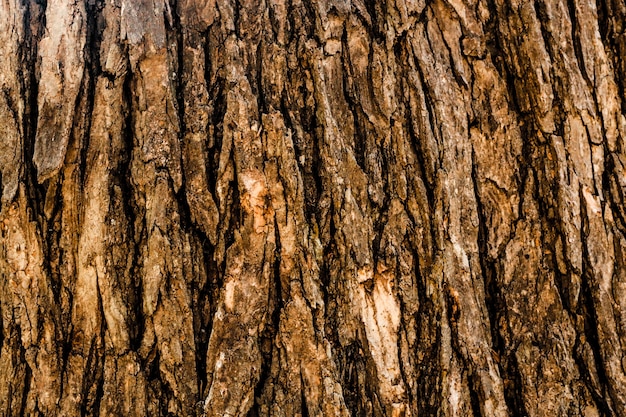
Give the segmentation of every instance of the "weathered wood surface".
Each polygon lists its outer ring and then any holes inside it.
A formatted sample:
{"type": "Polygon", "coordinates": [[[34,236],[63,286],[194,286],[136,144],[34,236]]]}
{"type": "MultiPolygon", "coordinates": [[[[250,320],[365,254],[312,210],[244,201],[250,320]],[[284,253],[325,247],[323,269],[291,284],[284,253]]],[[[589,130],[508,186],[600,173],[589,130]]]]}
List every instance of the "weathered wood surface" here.
{"type": "Polygon", "coordinates": [[[626,416],[626,3],[622,0],[385,0],[108,0],[5,0],[0,2],[0,416],[460,416],[626,416]]]}

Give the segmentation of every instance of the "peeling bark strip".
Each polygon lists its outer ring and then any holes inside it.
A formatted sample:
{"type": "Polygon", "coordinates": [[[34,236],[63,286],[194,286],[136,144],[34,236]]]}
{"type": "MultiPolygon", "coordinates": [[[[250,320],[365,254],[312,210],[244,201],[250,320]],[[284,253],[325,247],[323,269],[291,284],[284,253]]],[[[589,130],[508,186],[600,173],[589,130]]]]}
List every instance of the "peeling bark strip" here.
{"type": "Polygon", "coordinates": [[[5,0],[0,3],[0,416],[447,416],[626,416],[626,34],[624,0],[451,1],[151,0],[71,1],[5,0]]]}
{"type": "MultiPolygon", "coordinates": [[[[74,121],[76,103],[83,80],[84,58],[87,28],[85,4],[79,1],[51,0],[46,7],[44,34],[38,41],[37,49],[40,60],[40,73],[37,81],[38,93],[37,111],[38,115],[33,160],[37,168],[38,180],[41,182],[55,175],[63,165],[74,121]]],[[[12,14],[16,19],[20,19],[20,14],[12,14]]]]}

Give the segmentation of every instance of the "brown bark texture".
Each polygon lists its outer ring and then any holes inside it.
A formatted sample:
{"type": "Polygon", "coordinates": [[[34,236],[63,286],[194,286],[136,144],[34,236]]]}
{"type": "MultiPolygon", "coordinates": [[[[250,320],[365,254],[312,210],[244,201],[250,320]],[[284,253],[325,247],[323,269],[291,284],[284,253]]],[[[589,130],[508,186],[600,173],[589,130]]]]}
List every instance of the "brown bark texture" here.
{"type": "Polygon", "coordinates": [[[626,2],[617,0],[1,0],[0,9],[0,416],[389,416],[393,417],[626,416],[626,2]]]}

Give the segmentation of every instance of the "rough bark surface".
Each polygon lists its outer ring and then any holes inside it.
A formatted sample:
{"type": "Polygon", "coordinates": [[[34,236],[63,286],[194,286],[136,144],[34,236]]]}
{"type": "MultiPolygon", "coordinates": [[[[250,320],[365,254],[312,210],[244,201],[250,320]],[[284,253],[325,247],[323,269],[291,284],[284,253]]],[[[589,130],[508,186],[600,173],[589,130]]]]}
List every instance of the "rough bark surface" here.
{"type": "Polygon", "coordinates": [[[625,0],[235,0],[1,0],[0,13],[0,416],[534,416],[626,416],[626,5],[625,0]]]}

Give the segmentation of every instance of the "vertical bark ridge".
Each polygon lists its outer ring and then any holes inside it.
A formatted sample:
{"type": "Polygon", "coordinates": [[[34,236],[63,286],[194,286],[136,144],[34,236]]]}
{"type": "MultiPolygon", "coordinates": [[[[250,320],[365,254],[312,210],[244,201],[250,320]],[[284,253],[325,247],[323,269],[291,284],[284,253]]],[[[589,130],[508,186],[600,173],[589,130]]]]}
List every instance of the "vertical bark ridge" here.
{"type": "Polygon", "coordinates": [[[83,83],[85,64],[85,48],[87,33],[87,20],[85,3],[80,1],[70,2],[49,1],[46,5],[46,25],[44,35],[39,41],[40,73],[38,83],[38,118],[33,160],[37,168],[39,183],[54,176],[62,166],[73,126],[77,100],[83,83]]]}

